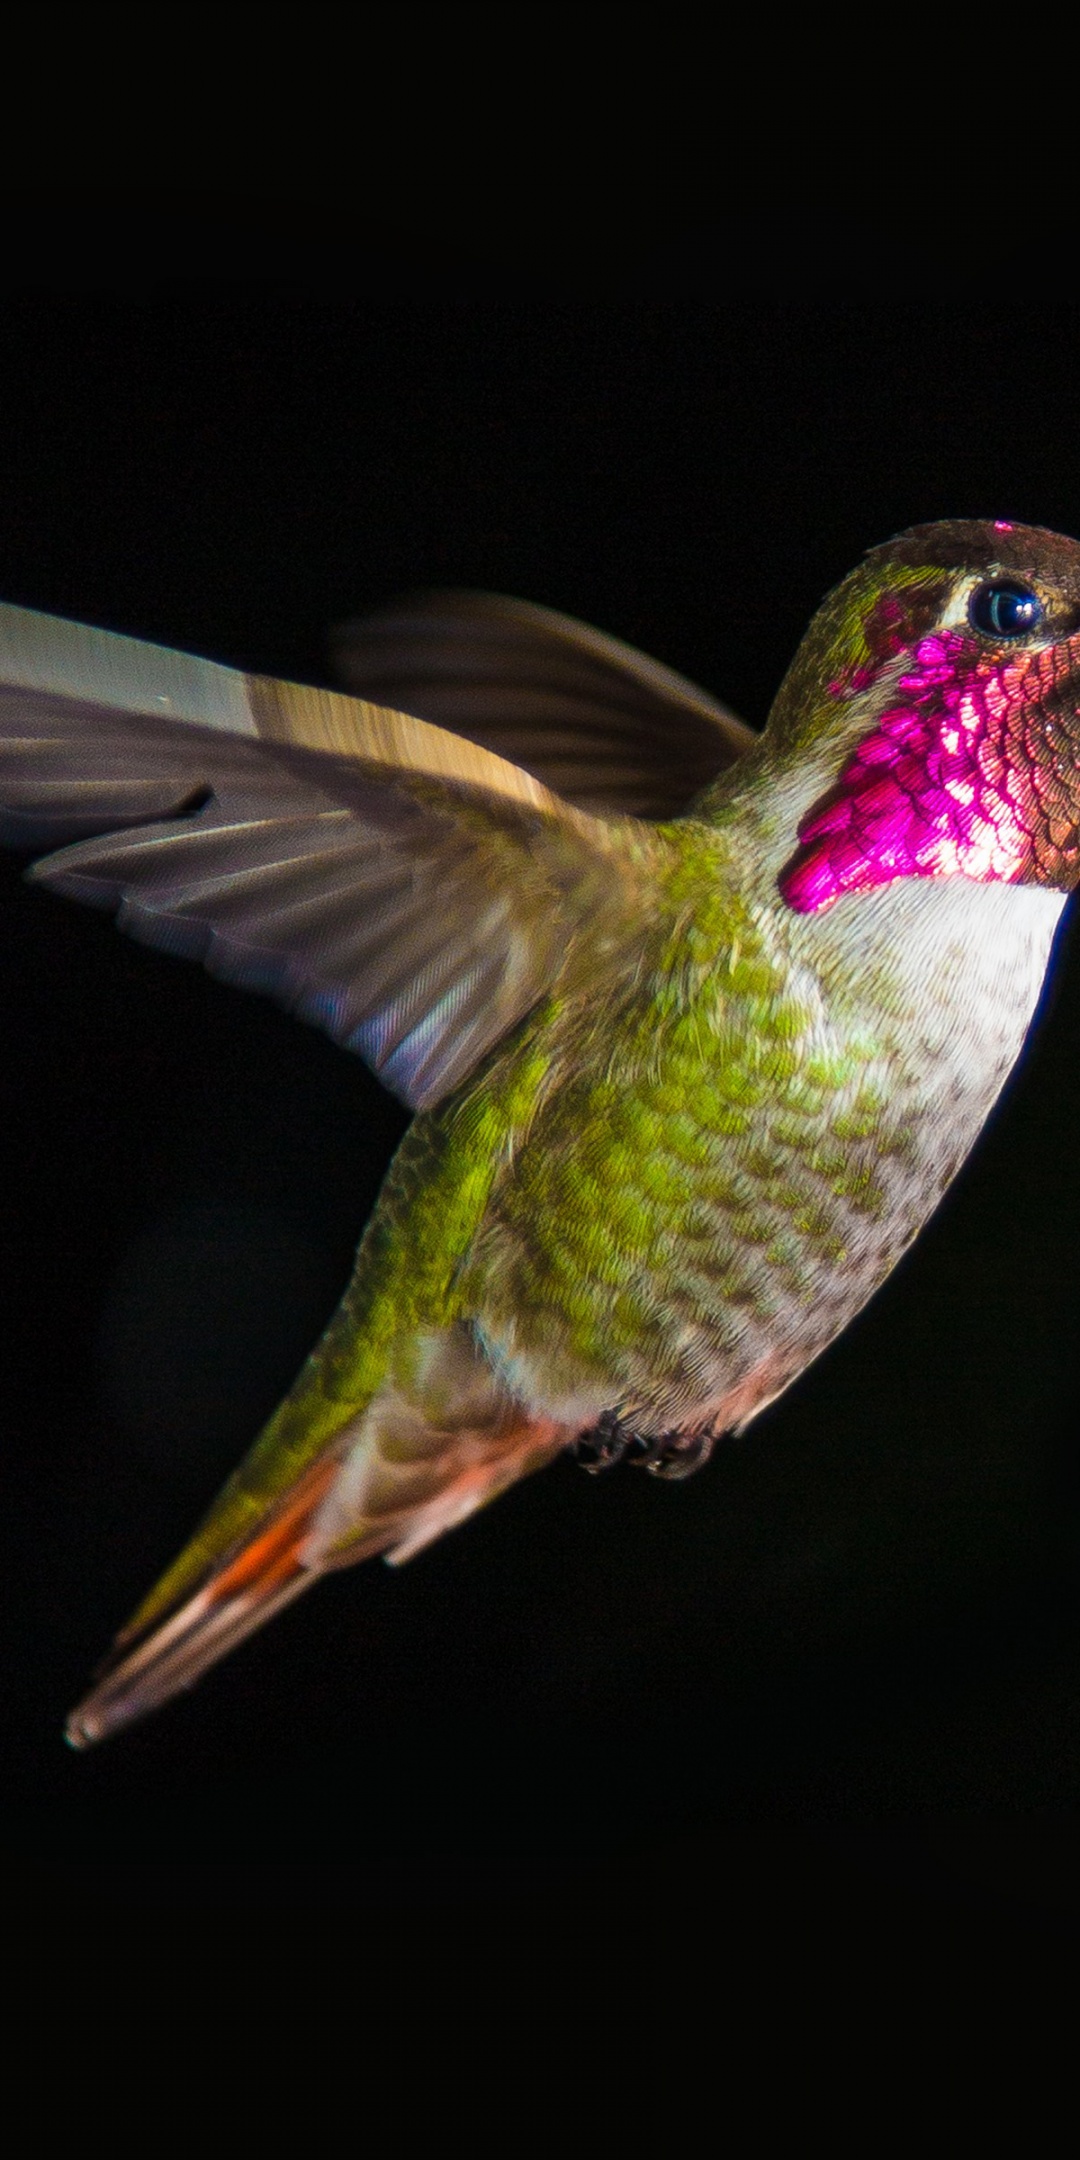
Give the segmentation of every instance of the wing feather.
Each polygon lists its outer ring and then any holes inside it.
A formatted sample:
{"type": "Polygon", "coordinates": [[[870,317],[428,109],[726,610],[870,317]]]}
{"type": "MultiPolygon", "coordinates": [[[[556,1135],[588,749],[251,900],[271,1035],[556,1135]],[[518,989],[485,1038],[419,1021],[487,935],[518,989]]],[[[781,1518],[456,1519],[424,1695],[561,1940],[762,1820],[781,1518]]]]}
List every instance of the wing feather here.
{"type": "Polygon", "coordinates": [[[724,706],[678,674],[615,639],[557,612],[499,595],[467,592],[420,593],[344,625],[333,636],[333,656],[341,681],[362,696],[413,712],[515,762],[564,799],[591,812],[661,819],[679,815],[691,798],[756,740],[753,733],[724,706]]]}
{"type": "Polygon", "coordinates": [[[619,828],[561,802],[544,784],[493,752],[419,719],[343,695],[251,677],[124,638],[0,607],[0,837],[16,844],[59,846],[29,873],[51,889],[116,911],[120,925],[142,941],[202,962],[225,980],[269,992],[359,1054],[413,1107],[427,1107],[449,1092],[552,985],[583,928],[635,915],[630,889],[641,876],[641,844],[627,847],[619,828]]]}

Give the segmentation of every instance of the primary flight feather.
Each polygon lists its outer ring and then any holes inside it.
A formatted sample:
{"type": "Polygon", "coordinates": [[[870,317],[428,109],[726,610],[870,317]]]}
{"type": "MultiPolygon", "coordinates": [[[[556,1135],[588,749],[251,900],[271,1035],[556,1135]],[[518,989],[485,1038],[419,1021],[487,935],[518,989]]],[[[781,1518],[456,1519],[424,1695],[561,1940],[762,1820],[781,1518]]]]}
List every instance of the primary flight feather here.
{"type": "Polygon", "coordinates": [[[362,1056],[417,1114],[390,1170],[341,1306],[292,1390],[191,1541],[124,1630],[103,1673],[68,1725],[75,1745],[92,1743],[166,1700],[325,1571],[380,1552],[402,1561],[566,1446],[595,1468],[624,1454],[680,1476],[792,1381],[869,1297],[919,1229],[974,1141],[1025,1039],[1065,896],[1080,877],[1080,545],[1003,521],[919,527],[871,554],[818,611],[759,738],[695,686],[602,634],[525,603],[472,594],[424,595],[344,628],[336,658],[353,696],[284,684],[16,608],[0,608],[0,837],[48,851],[30,874],[56,890],[117,910],[121,925],[240,984],[268,990],[362,1056]]]}

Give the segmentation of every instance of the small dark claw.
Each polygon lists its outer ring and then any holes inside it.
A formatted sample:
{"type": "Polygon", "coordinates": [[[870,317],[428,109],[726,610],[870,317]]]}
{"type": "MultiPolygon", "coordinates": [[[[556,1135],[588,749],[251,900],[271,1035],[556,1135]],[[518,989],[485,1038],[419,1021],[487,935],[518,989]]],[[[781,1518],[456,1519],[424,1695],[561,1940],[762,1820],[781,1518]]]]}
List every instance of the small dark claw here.
{"type": "Polygon", "coordinates": [[[642,1460],[642,1466],[652,1475],[671,1481],[681,1480],[695,1473],[709,1458],[717,1436],[711,1429],[691,1433],[676,1431],[658,1436],[649,1443],[648,1453],[642,1460]]]}
{"type": "Polygon", "coordinates": [[[627,1459],[658,1477],[676,1481],[689,1476],[703,1465],[712,1451],[716,1435],[711,1429],[695,1432],[674,1431],[656,1435],[641,1434],[623,1420],[618,1411],[603,1413],[595,1426],[580,1434],[571,1445],[571,1452],[581,1466],[594,1475],[627,1459]]]}
{"type": "Polygon", "coordinates": [[[622,1461],[637,1438],[631,1429],[623,1423],[617,1411],[603,1413],[595,1426],[577,1436],[571,1444],[570,1451],[580,1466],[593,1475],[612,1467],[622,1461]]]}

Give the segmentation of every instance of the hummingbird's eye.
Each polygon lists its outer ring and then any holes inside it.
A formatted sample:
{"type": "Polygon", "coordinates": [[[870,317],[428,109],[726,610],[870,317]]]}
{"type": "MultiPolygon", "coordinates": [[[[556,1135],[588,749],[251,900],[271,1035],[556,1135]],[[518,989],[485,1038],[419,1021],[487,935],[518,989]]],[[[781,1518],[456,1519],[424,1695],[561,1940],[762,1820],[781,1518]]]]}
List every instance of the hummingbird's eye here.
{"type": "Polygon", "coordinates": [[[970,598],[968,613],[971,624],[977,631],[994,638],[1017,638],[1037,628],[1043,617],[1043,606],[1037,594],[1029,587],[1013,580],[998,579],[978,586],[970,598]]]}

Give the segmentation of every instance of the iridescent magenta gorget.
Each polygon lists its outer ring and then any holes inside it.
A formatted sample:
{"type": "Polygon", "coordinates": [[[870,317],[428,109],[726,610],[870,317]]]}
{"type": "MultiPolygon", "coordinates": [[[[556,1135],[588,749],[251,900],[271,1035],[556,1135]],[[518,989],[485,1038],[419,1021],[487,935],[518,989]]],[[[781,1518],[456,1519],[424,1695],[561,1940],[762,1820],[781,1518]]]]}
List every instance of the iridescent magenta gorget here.
{"type": "MultiPolygon", "coordinates": [[[[1075,744],[1058,717],[1066,693],[1075,702],[1080,664],[1080,637],[991,659],[972,633],[945,628],[917,642],[890,702],[850,758],[834,788],[816,803],[799,826],[799,849],[781,876],[781,892],[792,907],[805,914],[830,908],[843,894],[877,887],[901,877],[967,876],[982,882],[1031,882],[1067,890],[1076,882],[1080,861],[1077,822],[1080,781],[1075,744]]],[[[850,694],[847,685],[836,683],[829,694],[850,694]]]]}

